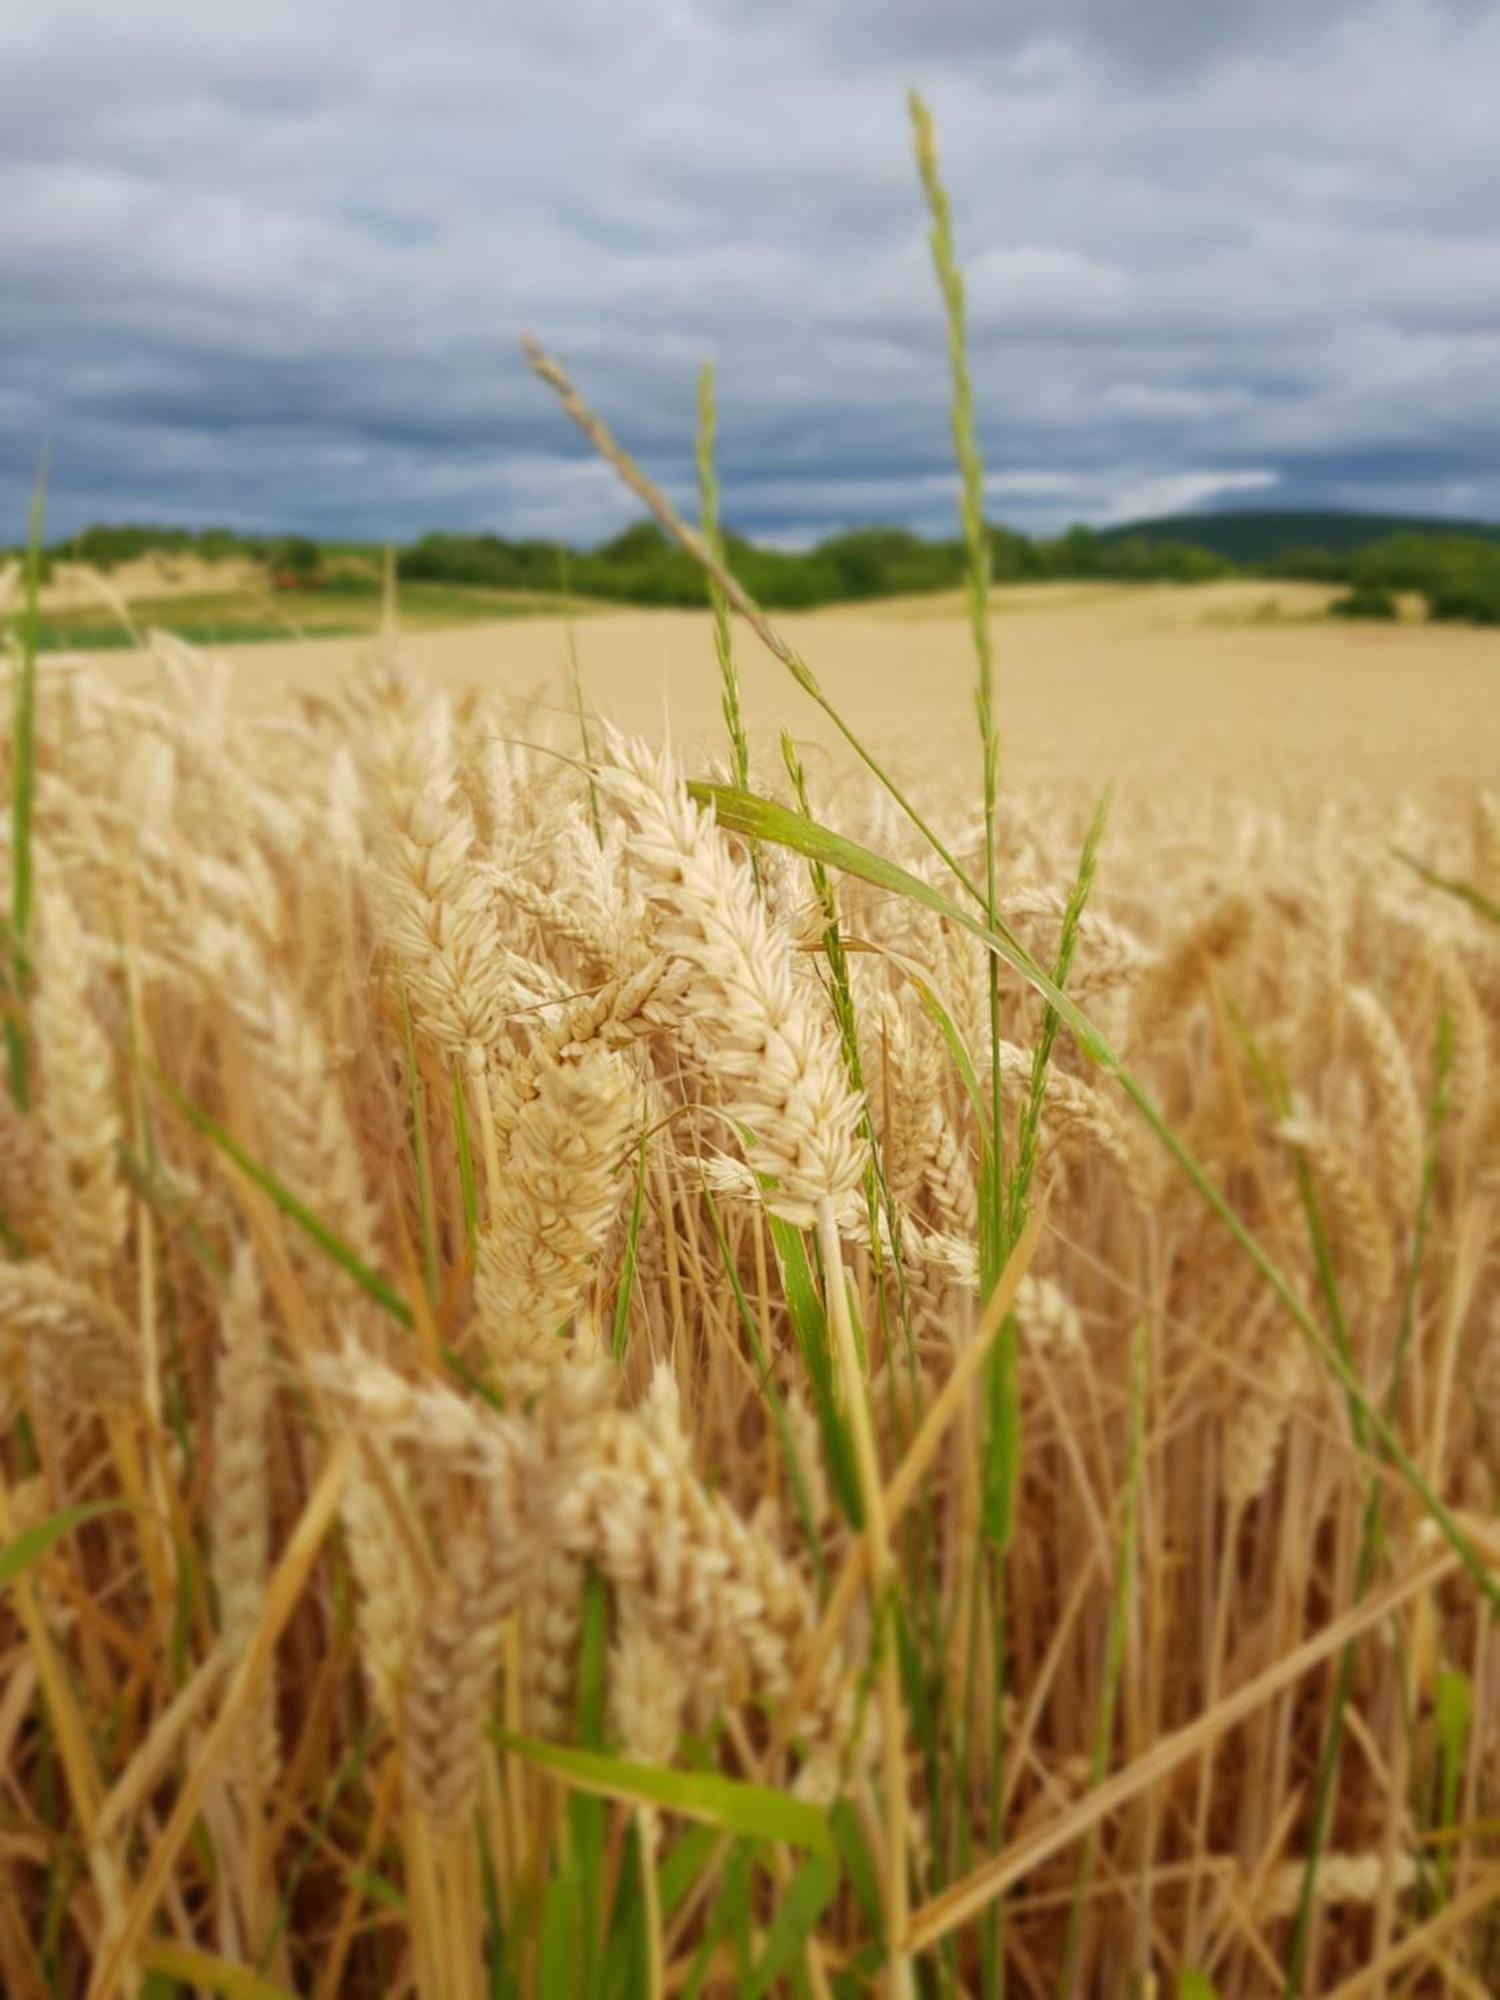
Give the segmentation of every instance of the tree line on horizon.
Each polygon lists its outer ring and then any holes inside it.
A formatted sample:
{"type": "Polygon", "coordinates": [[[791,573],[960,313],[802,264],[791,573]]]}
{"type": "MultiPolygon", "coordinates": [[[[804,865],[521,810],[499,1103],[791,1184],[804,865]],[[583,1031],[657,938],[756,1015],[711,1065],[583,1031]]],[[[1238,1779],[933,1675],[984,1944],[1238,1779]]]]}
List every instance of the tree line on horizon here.
{"type": "MultiPolygon", "coordinates": [[[[1077,525],[1052,538],[1033,538],[998,524],[989,530],[992,579],[998,584],[1052,580],[1107,580],[1191,584],[1244,575],[1344,585],[1347,594],[1332,608],[1349,617],[1394,617],[1398,593],[1420,593],[1435,619],[1500,625],[1500,528],[1349,514],[1248,511],[1171,518],[1103,531],[1077,525]]],[[[699,567],[653,523],[644,520],[592,549],[564,550],[555,542],[482,533],[428,532],[397,554],[401,579],[498,591],[559,594],[659,607],[697,607],[705,589],[699,567]]],[[[728,563],[753,597],[772,609],[789,610],[957,589],[964,578],[964,550],[959,540],[928,540],[904,528],[868,527],[835,534],[804,550],[780,550],[732,533],[725,537],[728,563]]],[[[308,536],[252,536],[232,530],[99,524],[48,547],[47,558],[108,568],[150,554],[190,554],[209,560],[248,555],[285,580],[306,585],[350,584],[350,574],[329,569],[329,558],[351,544],[320,544],[308,536]]]]}

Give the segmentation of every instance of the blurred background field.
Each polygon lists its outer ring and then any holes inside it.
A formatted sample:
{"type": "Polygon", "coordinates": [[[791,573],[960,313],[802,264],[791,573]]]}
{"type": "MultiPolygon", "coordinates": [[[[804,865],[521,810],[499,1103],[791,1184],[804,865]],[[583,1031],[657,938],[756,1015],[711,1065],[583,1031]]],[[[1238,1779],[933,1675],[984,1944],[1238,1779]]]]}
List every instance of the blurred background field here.
{"type": "MultiPolygon", "coordinates": [[[[1429,622],[1359,623],[1327,618],[1331,586],[1239,579],[1191,588],[1076,582],[1016,585],[993,594],[991,612],[1008,768],[1026,779],[1095,794],[1112,779],[1125,812],[1169,809],[1173,793],[1190,792],[1192,813],[1232,809],[1237,800],[1302,796],[1302,811],[1342,797],[1390,805],[1481,785],[1494,768],[1500,633],[1429,622]]],[[[958,599],[937,595],[820,610],[780,620],[840,705],[857,708],[875,741],[907,748],[903,762],[932,776],[970,753],[972,656],[958,599]]],[[[721,724],[708,613],[615,608],[575,601],[573,636],[586,703],[628,728],[656,733],[665,721],[684,748],[716,747],[721,724]]],[[[415,665],[437,685],[531,698],[549,711],[570,711],[568,622],[555,600],[492,596],[451,587],[404,584],[399,599],[406,646],[415,665]]],[[[374,584],[356,599],[263,593],[268,612],[284,616],[279,639],[228,646],[237,696],[255,704],[328,685],[371,649],[381,610],[374,584]]],[[[767,741],[783,721],[814,746],[831,740],[815,709],[793,703],[780,667],[744,642],[744,705],[750,730],[767,741]]],[[[196,626],[196,596],[174,601],[168,630],[196,626]]],[[[143,672],[142,657],[124,652],[113,668],[129,683],[143,672]]],[[[159,597],[131,607],[143,628],[166,606],[159,597]]]]}

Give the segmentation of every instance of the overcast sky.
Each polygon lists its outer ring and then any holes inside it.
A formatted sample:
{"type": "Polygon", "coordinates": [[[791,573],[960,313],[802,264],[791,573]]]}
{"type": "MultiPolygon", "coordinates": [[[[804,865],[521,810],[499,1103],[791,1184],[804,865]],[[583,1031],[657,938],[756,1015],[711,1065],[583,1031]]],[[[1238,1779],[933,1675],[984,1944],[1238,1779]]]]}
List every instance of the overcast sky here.
{"type": "Polygon", "coordinates": [[[952,516],[942,337],[909,147],[904,90],[914,82],[932,103],[969,287],[973,369],[994,516],[1033,530],[1203,505],[1305,504],[1500,515],[1500,6],[1462,0],[560,0],[5,0],[0,28],[0,542],[16,539],[39,444],[51,440],[54,532],[102,517],[404,536],[430,524],[596,541],[633,512],[520,362],[514,336],[532,328],[673,493],[689,498],[695,371],[705,356],[718,368],[725,517],[742,530],[795,543],[847,523],[898,521],[946,533],[952,516]]]}

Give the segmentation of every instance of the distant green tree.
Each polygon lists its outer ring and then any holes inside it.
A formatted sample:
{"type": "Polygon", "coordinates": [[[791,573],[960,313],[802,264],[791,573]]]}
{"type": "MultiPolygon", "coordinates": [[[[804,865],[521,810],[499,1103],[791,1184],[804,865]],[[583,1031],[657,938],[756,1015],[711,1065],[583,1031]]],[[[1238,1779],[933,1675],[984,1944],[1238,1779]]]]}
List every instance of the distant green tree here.
{"type": "MultiPolygon", "coordinates": [[[[997,582],[1017,581],[1036,576],[1039,572],[1037,550],[1027,537],[1014,530],[992,525],[988,529],[990,549],[990,571],[992,579],[997,582]]],[[[954,544],[955,559],[961,571],[961,559],[954,544]]]]}
{"type": "Polygon", "coordinates": [[[1093,529],[1076,524],[1059,537],[1037,544],[1037,552],[1043,574],[1056,577],[1086,578],[1098,575],[1103,565],[1100,537],[1093,529]]]}
{"type": "Polygon", "coordinates": [[[1348,560],[1323,548],[1297,546],[1287,548],[1260,566],[1264,573],[1285,580],[1334,583],[1346,580],[1348,572],[1348,560]]]}
{"type": "Polygon", "coordinates": [[[306,536],[288,536],[274,543],[269,552],[269,564],[274,576],[303,585],[314,584],[320,580],[323,567],[323,554],[317,543],[306,536]]]}
{"type": "MultiPolygon", "coordinates": [[[[1472,532],[1463,536],[1408,532],[1351,551],[1336,516],[1327,549],[1297,538],[1316,529],[1317,515],[1284,514],[1258,521],[1254,551],[1243,559],[1257,573],[1424,594],[1434,617],[1500,623],[1500,545],[1472,532]],[[1275,531],[1282,555],[1264,558],[1259,550],[1275,531]]],[[[964,554],[957,541],[928,541],[902,528],[868,527],[833,536],[806,550],[778,550],[726,532],[725,553],[730,568],[751,595],[771,609],[794,609],[951,589],[963,580],[964,554]]],[[[989,527],[993,578],[1000,584],[1031,578],[1112,578],[1194,584],[1246,572],[1227,553],[1234,516],[1207,516],[1213,534],[1195,538],[1190,517],[1173,518],[1174,536],[1152,523],[1126,533],[1078,526],[1053,539],[1035,542],[1011,529],[989,527]]],[[[702,600],[702,580],[693,561],[653,522],[642,520],[599,547],[569,556],[570,585],[579,596],[667,606],[698,607],[702,600]]],[[[485,535],[428,534],[400,557],[402,576],[499,589],[553,592],[557,582],[556,546],[485,535]]]]}

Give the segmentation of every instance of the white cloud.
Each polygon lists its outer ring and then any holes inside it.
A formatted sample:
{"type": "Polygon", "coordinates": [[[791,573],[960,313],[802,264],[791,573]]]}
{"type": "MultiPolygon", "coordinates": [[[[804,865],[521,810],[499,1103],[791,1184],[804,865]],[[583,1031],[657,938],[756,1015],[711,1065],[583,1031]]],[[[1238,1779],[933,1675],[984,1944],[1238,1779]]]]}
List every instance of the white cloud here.
{"type": "Polygon", "coordinates": [[[0,12],[0,63],[11,113],[0,126],[0,366],[0,541],[16,530],[36,445],[51,433],[59,524],[101,513],[274,520],[399,533],[433,521],[590,537],[628,513],[517,361],[512,336],[532,325],[676,494],[690,498],[693,378],[704,354],[719,367],[726,515],[766,533],[886,517],[945,531],[953,515],[942,336],[908,150],[903,90],[915,78],[934,102],[967,282],[976,396],[994,506],[1025,526],[1259,494],[1401,506],[1446,493],[1500,515],[1500,221],[1490,195],[1500,176],[1500,12],[1441,0],[1369,0],[1307,12],[1282,0],[1218,9],[1193,0],[936,0],[925,9],[879,0],[681,0],[645,11],[592,0],[542,10],[520,0],[263,0],[255,10],[204,0],[186,34],[179,0],[55,0],[0,12]]]}
{"type": "Polygon", "coordinates": [[[1186,471],[1125,481],[1116,486],[1103,515],[1107,521],[1120,522],[1193,510],[1232,495],[1265,494],[1278,483],[1278,474],[1271,469],[1231,471],[1186,471]]]}

